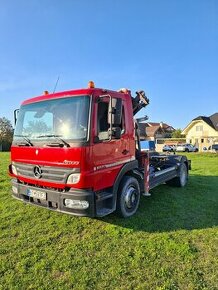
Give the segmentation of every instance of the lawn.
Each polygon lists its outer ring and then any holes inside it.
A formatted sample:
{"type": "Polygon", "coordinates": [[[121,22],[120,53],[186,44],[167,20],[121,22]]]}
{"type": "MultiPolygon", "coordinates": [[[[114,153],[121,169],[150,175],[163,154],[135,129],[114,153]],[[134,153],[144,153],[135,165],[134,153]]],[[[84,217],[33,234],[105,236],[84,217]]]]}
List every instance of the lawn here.
{"type": "Polygon", "coordinates": [[[193,153],[187,154],[192,161],[192,169],[187,187],[180,189],[162,185],[152,191],[152,197],[142,198],[139,210],[134,217],[127,219],[118,218],[115,214],[101,219],[80,218],[54,212],[41,208],[23,204],[24,203],[11,198],[10,180],[7,174],[7,168],[9,161],[9,153],[0,153],[0,289],[107,289],[141,289],[145,290],[157,289],[161,290],[166,289],[218,289],[218,155],[193,153]]]}

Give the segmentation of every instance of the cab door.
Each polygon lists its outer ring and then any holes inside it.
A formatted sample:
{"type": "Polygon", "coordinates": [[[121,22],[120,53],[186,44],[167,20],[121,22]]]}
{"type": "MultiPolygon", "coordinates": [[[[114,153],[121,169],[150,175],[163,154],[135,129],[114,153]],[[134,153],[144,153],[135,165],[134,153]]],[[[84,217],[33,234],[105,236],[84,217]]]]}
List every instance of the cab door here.
{"type": "MultiPolygon", "coordinates": [[[[93,157],[95,176],[95,190],[100,190],[109,187],[113,186],[114,182],[119,171],[122,166],[130,160],[128,135],[126,131],[125,125],[126,123],[125,119],[126,113],[126,103],[124,99],[122,99],[122,105],[121,110],[122,114],[121,121],[119,125],[121,133],[118,139],[117,136],[110,135],[110,125],[108,113],[110,109],[110,100],[111,96],[101,96],[95,104],[94,107],[95,120],[93,152],[93,157]]],[[[116,131],[120,131],[117,128],[116,131]]]]}

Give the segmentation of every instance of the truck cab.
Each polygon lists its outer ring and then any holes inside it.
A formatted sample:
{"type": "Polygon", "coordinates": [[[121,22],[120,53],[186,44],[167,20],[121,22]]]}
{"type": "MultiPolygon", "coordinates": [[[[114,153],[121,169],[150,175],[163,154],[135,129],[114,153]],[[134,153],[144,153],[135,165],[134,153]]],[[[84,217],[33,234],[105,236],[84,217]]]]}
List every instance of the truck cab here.
{"type": "Polygon", "coordinates": [[[12,188],[14,197],[53,209],[80,215],[96,215],[96,197],[102,195],[102,191],[112,187],[120,169],[123,165],[135,160],[135,149],[134,126],[133,120],[126,117],[132,114],[131,96],[128,94],[93,88],[89,88],[53,94],[46,94],[23,102],[19,111],[11,152],[11,160],[10,173],[14,179],[12,188]]]}

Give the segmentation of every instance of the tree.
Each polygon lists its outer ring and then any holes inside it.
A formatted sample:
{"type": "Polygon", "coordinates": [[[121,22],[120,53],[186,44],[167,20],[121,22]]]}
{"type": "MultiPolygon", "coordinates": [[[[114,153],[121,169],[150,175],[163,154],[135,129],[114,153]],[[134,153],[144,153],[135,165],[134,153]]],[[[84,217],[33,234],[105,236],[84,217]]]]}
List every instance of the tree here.
{"type": "Polygon", "coordinates": [[[10,143],[12,142],[13,134],[13,128],[11,123],[7,118],[3,117],[4,118],[0,118],[0,143],[7,142],[5,143],[10,143]]]}
{"type": "Polygon", "coordinates": [[[182,134],[181,135],[182,131],[179,127],[179,129],[176,129],[172,134],[172,138],[183,138],[186,136],[182,134]]]}
{"type": "Polygon", "coordinates": [[[24,133],[28,135],[29,134],[31,135],[32,132],[40,134],[51,133],[52,128],[48,126],[45,122],[46,121],[41,120],[38,120],[34,121],[30,121],[29,120],[28,125],[25,129],[24,127],[24,133]]]}

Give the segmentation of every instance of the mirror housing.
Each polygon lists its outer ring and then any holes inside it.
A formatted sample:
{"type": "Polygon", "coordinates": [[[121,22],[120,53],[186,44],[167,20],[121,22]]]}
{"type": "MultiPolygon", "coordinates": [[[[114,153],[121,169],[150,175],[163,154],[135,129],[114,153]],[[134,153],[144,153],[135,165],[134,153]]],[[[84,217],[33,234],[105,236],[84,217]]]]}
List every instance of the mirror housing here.
{"type": "Polygon", "coordinates": [[[15,109],[17,110],[14,110],[14,123],[16,126],[17,118],[19,113],[19,109],[15,109]]]}
{"type": "Polygon", "coordinates": [[[112,128],[112,126],[119,126],[121,124],[122,118],[122,99],[120,98],[110,98],[108,114],[108,122],[112,128]]]}

